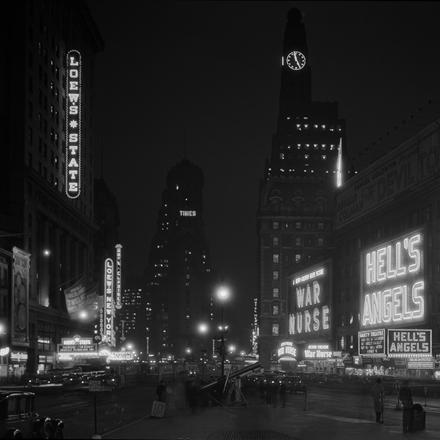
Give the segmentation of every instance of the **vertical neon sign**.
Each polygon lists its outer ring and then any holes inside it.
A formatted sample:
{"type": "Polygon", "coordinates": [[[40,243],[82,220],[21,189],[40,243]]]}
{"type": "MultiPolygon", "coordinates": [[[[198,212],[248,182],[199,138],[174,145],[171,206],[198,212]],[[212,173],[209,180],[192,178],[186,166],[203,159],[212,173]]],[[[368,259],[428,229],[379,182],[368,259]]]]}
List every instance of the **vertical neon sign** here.
{"type": "Polygon", "coordinates": [[[342,138],[340,138],[339,146],[338,147],[337,166],[337,187],[340,187],[342,184],[342,138]]]}
{"type": "Polygon", "coordinates": [[[122,245],[120,244],[115,245],[116,251],[116,301],[115,308],[119,311],[122,307],[122,303],[121,282],[121,267],[122,267],[121,263],[122,245]]]}
{"type": "Polygon", "coordinates": [[[103,340],[107,341],[108,345],[114,345],[113,328],[113,296],[114,274],[114,267],[113,260],[108,257],[105,261],[105,273],[104,277],[105,295],[105,325],[104,336],[103,340]]]}
{"type": "Polygon", "coordinates": [[[69,198],[74,199],[80,196],[81,190],[81,87],[81,56],[79,52],[75,50],[68,51],[66,59],[66,148],[65,152],[66,158],[66,194],[69,198]]]}

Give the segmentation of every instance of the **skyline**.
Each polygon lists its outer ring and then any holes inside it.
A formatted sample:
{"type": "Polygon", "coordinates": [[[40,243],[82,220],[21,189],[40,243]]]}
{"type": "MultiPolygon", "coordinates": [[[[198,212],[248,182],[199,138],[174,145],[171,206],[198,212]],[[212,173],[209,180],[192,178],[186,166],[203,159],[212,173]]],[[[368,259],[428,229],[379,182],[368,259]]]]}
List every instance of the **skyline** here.
{"type": "Polygon", "coordinates": [[[358,166],[363,167],[384,151],[388,151],[427,125],[440,114],[440,100],[437,82],[440,66],[435,21],[440,5],[433,2],[164,2],[90,0],[89,7],[107,46],[96,58],[95,157],[97,178],[103,168],[104,178],[117,199],[120,213],[124,272],[139,276],[148,264],[148,250],[156,228],[157,216],[168,170],[185,157],[202,168],[205,178],[203,220],[213,268],[233,291],[230,303],[225,306],[226,319],[231,319],[230,328],[244,339],[252,322],[253,298],[258,291],[256,210],[258,206],[258,186],[264,170],[264,161],[270,157],[272,135],[276,133],[281,73],[281,57],[287,13],[293,6],[301,10],[306,30],[312,74],[312,100],[317,101],[339,101],[339,117],[346,119],[348,152],[358,166]]]}

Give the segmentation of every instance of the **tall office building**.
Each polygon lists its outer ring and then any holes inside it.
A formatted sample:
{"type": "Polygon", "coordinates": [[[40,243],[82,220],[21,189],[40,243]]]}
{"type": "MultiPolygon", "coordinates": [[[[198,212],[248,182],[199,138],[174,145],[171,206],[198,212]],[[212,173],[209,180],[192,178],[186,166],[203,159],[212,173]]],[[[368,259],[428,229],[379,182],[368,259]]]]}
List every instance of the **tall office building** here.
{"type": "Polygon", "coordinates": [[[333,190],[342,184],[346,172],[345,121],[338,117],[338,102],[315,102],[311,100],[312,90],[311,69],[305,29],[300,11],[295,8],[288,11],[281,64],[281,84],[277,130],[273,136],[270,160],[266,160],[264,177],[260,182],[257,220],[260,299],[259,310],[259,346],[260,364],[268,370],[278,344],[287,338],[286,287],[284,281],[295,266],[305,262],[318,261],[326,257],[332,247],[331,234],[333,230],[333,190]]]}
{"type": "Polygon", "coordinates": [[[162,359],[176,360],[185,358],[190,354],[196,355],[201,348],[203,336],[198,332],[198,326],[211,320],[211,299],[215,274],[211,268],[209,249],[204,233],[203,210],[203,196],[204,176],[201,168],[184,158],[180,163],[171,168],[166,179],[166,188],[163,192],[157,223],[157,230],[151,242],[148,267],[146,272],[147,282],[145,298],[151,299],[152,315],[153,319],[146,335],[150,352],[162,359]]]}
{"type": "Polygon", "coordinates": [[[64,292],[79,280],[86,289],[96,281],[93,272],[93,237],[98,228],[94,220],[93,122],[94,82],[94,60],[97,53],[103,50],[104,43],[84,1],[42,0],[12,0],[3,3],[0,25],[7,37],[3,52],[3,64],[0,73],[0,218],[0,247],[4,249],[2,256],[2,279],[8,278],[12,287],[7,301],[1,303],[1,320],[7,329],[1,345],[10,347],[10,355],[1,357],[2,363],[7,362],[9,375],[17,379],[27,370],[32,373],[58,366],[57,346],[63,339],[77,335],[93,337],[93,326],[71,316],[64,292]]]}

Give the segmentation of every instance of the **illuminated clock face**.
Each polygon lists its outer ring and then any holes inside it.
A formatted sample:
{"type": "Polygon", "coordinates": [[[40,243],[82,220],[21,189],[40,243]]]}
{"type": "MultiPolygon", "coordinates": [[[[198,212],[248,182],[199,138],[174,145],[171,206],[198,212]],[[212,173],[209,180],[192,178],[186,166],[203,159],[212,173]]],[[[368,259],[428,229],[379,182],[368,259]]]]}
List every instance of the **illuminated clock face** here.
{"type": "Polygon", "coordinates": [[[287,65],[290,69],[295,70],[300,70],[304,67],[306,63],[306,60],[305,55],[298,51],[292,51],[292,52],[288,54],[286,59],[287,65]]]}

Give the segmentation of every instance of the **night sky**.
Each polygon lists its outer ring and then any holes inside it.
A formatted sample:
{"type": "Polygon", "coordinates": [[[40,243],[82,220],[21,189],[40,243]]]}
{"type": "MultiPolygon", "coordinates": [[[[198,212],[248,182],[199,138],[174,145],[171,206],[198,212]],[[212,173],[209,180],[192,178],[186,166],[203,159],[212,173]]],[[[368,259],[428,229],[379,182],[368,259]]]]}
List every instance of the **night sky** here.
{"type": "Polygon", "coordinates": [[[89,7],[106,44],[105,51],[96,56],[95,155],[97,177],[103,169],[104,178],[117,199],[120,213],[124,273],[139,276],[147,266],[150,243],[156,229],[157,216],[168,170],[184,158],[186,129],[187,159],[202,168],[205,177],[204,212],[205,234],[210,247],[212,266],[232,291],[232,297],[225,309],[226,320],[230,325],[230,339],[240,339],[240,348],[249,349],[253,299],[258,293],[256,210],[258,205],[259,180],[263,177],[265,159],[270,157],[272,136],[276,131],[280,88],[282,48],[287,13],[293,6],[301,10],[306,29],[312,75],[312,100],[317,101],[339,101],[339,118],[346,119],[348,151],[358,168],[365,166],[378,155],[397,145],[440,116],[440,34],[438,26],[440,2],[342,2],[212,1],[194,2],[89,0],[89,7]]]}

